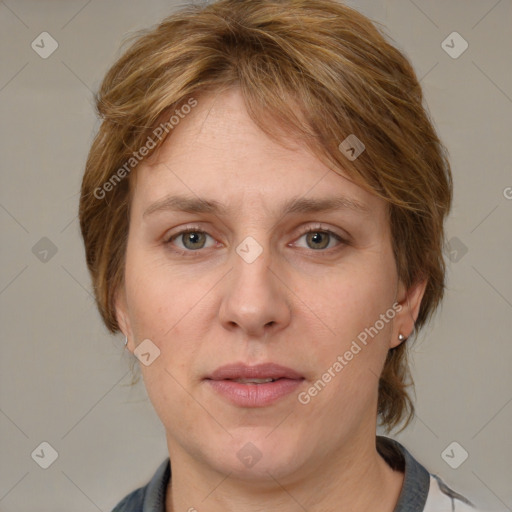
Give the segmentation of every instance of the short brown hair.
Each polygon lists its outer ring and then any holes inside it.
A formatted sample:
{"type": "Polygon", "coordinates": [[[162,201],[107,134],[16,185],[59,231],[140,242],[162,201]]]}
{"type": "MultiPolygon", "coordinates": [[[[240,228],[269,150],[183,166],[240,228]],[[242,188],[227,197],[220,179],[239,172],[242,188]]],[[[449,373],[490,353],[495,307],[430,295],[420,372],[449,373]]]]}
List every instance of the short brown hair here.
{"type": "MultiPolygon", "coordinates": [[[[283,129],[301,139],[318,157],[335,169],[343,169],[356,183],[387,201],[395,259],[400,279],[407,288],[425,278],[428,282],[415,326],[416,333],[433,314],[444,294],[443,225],[452,201],[452,180],[447,154],[436,133],[423,102],[421,86],[408,59],[389,41],[387,36],[362,14],[333,0],[221,0],[211,5],[186,7],[138,37],[107,73],[96,98],[97,111],[103,120],[88,157],[82,185],[79,212],[81,229],[98,308],[109,331],[119,331],[114,304],[116,291],[122,286],[130,204],[130,175],[125,163],[145,144],[165,115],[170,115],[179,106],[202,93],[239,87],[250,116],[265,133],[278,139],[283,129]],[[353,133],[364,143],[366,150],[355,160],[348,159],[339,148],[340,142],[353,133]]],[[[389,431],[407,416],[406,427],[415,412],[406,388],[411,382],[405,342],[390,350],[379,383],[378,415],[389,431]]],[[[169,135],[165,134],[155,143],[157,149],[169,135]]]]}

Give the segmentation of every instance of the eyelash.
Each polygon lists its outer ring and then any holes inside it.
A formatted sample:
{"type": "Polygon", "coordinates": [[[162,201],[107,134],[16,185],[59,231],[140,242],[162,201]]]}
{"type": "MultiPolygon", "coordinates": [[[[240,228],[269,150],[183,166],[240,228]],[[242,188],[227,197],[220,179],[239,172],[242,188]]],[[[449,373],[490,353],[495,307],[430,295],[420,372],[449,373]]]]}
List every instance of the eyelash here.
{"type": "MultiPolygon", "coordinates": [[[[327,234],[336,239],[342,245],[348,245],[348,241],[336,233],[331,230],[324,228],[320,225],[308,226],[301,229],[298,239],[310,233],[322,233],[327,234]]],[[[198,226],[191,226],[172,235],[164,241],[164,245],[171,246],[173,241],[183,235],[190,233],[202,233],[211,236],[208,233],[198,226]]],[[[192,250],[184,250],[173,247],[172,250],[180,255],[190,256],[194,253],[200,253],[202,249],[192,250]]],[[[310,251],[317,253],[327,253],[340,248],[339,245],[337,247],[326,249],[317,249],[319,250],[310,249],[310,251]]]]}

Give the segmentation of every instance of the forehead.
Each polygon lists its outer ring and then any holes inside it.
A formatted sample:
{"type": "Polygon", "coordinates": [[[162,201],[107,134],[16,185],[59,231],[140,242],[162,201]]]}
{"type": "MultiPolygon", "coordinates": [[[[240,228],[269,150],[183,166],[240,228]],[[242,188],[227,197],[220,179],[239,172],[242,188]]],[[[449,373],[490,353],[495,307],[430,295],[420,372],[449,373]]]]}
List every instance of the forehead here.
{"type": "Polygon", "coordinates": [[[308,150],[306,146],[290,137],[286,139],[286,147],[272,139],[255,124],[247,112],[241,95],[235,88],[221,93],[199,96],[197,106],[175,126],[157,154],[152,157],[150,162],[144,161],[140,164],[134,176],[134,206],[144,208],[170,194],[215,198],[220,202],[233,204],[236,209],[251,203],[260,208],[283,203],[300,196],[308,198],[332,197],[340,194],[348,202],[366,206],[368,210],[383,208],[383,201],[355,184],[343,171],[330,169],[308,150]]]}

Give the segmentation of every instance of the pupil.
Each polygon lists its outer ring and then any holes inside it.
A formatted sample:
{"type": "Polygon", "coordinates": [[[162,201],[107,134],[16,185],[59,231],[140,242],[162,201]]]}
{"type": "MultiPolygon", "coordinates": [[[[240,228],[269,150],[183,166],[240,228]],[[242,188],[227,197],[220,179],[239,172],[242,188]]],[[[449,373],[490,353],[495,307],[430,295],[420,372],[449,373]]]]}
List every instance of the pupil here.
{"type": "MultiPolygon", "coordinates": [[[[197,232],[189,232],[185,240],[186,241],[185,245],[189,244],[192,245],[200,243],[201,234],[197,232]]],[[[191,247],[194,248],[198,248],[196,247],[191,247]]]]}
{"type": "Polygon", "coordinates": [[[327,245],[324,243],[322,245],[322,237],[324,237],[325,233],[318,232],[314,232],[311,236],[311,240],[313,244],[319,244],[322,246],[319,248],[323,248],[327,245]]]}

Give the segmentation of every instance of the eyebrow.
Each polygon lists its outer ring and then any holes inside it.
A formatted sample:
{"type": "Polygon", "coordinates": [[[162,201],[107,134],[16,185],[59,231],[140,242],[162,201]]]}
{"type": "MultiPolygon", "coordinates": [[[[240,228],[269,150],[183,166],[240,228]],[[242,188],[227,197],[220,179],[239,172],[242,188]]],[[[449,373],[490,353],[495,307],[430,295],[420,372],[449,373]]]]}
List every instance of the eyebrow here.
{"type": "MultiPolygon", "coordinates": [[[[301,197],[294,197],[285,202],[281,210],[283,215],[302,213],[315,213],[340,210],[350,210],[359,213],[369,213],[369,208],[362,203],[344,196],[337,196],[325,198],[311,199],[301,197]]],[[[205,213],[228,216],[231,213],[229,208],[215,200],[208,199],[175,195],[171,195],[153,203],[143,212],[143,217],[162,211],[178,211],[190,213],[205,213]]]]}

